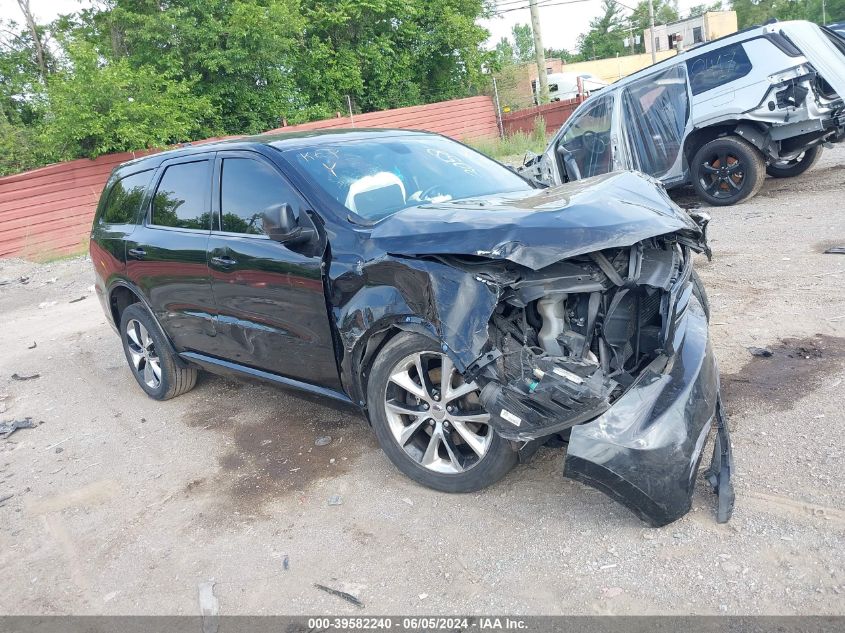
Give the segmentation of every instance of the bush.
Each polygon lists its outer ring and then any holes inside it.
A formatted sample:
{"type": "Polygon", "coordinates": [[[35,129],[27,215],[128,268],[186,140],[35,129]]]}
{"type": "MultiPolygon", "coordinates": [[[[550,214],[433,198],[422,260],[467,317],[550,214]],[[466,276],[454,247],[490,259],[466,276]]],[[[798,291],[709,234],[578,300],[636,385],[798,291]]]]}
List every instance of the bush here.
{"type": "Polygon", "coordinates": [[[548,142],[548,137],[546,133],[546,126],[543,117],[537,116],[534,121],[534,125],[531,134],[519,131],[503,138],[467,140],[467,144],[479,151],[497,160],[510,163],[521,162],[521,159],[526,152],[541,153],[545,150],[548,142]]]}
{"type": "Polygon", "coordinates": [[[28,127],[9,123],[4,114],[0,111],[0,177],[17,173],[39,167],[54,160],[49,149],[45,145],[36,127],[28,127]]]}

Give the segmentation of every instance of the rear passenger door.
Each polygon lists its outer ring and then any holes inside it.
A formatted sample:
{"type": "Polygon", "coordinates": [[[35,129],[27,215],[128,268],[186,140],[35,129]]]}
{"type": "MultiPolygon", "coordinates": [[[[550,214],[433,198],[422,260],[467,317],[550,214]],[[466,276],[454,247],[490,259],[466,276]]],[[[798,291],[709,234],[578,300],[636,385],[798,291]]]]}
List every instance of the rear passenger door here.
{"type": "Polygon", "coordinates": [[[125,271],[125,245],[129,235],[136,229],[139,213],[149,185],[154,173],[153,169],[124,174],[110,186],[108,193],[97,211],[91,234],[90,250],[93,264],[98,274],[98,278],[108,283],[116,275],[125,271]]]}
{"type": "Polygon", "coordinates": [[[211,176],[214,163],[214,152],[164,161],[156,173],[150,202],[146,207],[142,224],[126,239],[127,275],[146,297],[154,313],[179,352],[191,350],[205,352],[213,346],[215,333],[214,304],[206,256],[211,227],[211,176]]]}
{"type": "Polygon", "coordinates": [[[215,229],[210,237],[208,257],[218,317],[218,337],[217,354],[227,360],[309,383],[335,389],[340,389],[336,360],[322,280],[322,248],[312,244],[306,249],[271,240],[263,229],[263,212],[270,207],[288,203],[303,222],[308,208],[306,202],[272,163],[260,154],[248,151],[220,151],[217,156],[214,180],[215,229]]]}
{"type": "Polygon", "coordinates": [[[685,135],[689,129],[690,109],[686,70],[682,63],[647,76],[626,86],[621,93],[621,116],[623,135],[632,168],[657,178],[672,179],[682,177],[681,152],[685,135]]]}

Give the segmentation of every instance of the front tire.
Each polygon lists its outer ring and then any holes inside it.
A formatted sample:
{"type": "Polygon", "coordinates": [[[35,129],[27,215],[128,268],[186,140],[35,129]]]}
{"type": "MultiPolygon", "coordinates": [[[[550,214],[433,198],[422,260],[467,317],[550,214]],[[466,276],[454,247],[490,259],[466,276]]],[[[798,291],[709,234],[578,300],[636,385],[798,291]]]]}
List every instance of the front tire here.
{"type": "Polygon", "coordinates": [[[756,148],[741,138],[734,136],[726,136],[708,142],[696,152],[691,165],[692,184],[700,198],[714,206],[726,206],[736,204],[756,195],[762,186],[766,174],[764,157],[756,148]]]}
{"type": "Polygon", "coordinates": [[[197,368],[186,366],[174,355],[155,321],[146,308],[141,303],[135,303],[128,306],[121,316],[119,330],[126,358],[133,375],[140,386],[151,398],[162,401],[167,400],[187,392],[195,386],[197,375],[197,368]]]}
{"type": "Polygon", "coordinates": [[[771,176],[777,178],[787,178],[797,176],[809,170],[818,160],[822,153],[822,146],[815,146],[806,150],[793,160],[772,162],[766,168],[766,173],[771,176]]]}
{"type": "Polygon", "coordinates": [[[430,338],[417,334],[401,333],[391,340],[380,353],[373,364],[367,390],[369,418],[381,447],[397,468],[416,482],[433,489],[446,492],[473,492],[493,484],[510,471],[517,461],[517,455],[508,442],[500,437],[489,423],[489,416],[478,401],[479,388],[473,383],[465,383],[447,355],[442,353],[430,338]]]}

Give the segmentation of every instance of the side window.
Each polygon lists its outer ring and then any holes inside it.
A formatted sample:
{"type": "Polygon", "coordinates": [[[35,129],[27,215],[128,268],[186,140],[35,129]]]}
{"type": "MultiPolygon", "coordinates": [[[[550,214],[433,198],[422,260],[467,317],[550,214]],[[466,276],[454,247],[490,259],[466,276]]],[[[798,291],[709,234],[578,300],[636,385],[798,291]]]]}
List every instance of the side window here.
{"type": "Polygon", "coordinates": [[[632,83],[622,91],[622,110],[626,141],[631,149],[634,166],[637,170],[656,177],[662,176],[673,166],[680,152],[689,113],[689,104],[685,68],[679,64],[662,72],[654,74],[632,83]]]}
{"type": "Polygon", "coordinates": [[[603,174],[609,172],[612,164],[612,153],[610,141],[611,121],[613,101],[613,95],[608,95],[599,98],[587,104],[586,109],[574,116],[560,142],[565,149],[572,153],[583,178],[603,174]]]}
{"type": "Polygon", "coordinates": [[[253,235],[264,235],[264,212],[272,206],[288,203],[297,209],[298,203],[298,196],[281,176],[270,166],[260,161],[247,158],[224,158],[222,165],[220,196],[221,222],[222,231],[253,235]]]}
{"type": "Polygon", "coordinates": [[[209,160],[175,164],[167,167],[160,181],[153,199],[151,224],[160,226],[193,229],[210,229],[211,216],[208,203],[210,184],[209,160]]]}
{"type": "Polygon", "coordinates": [[[100,220],[101,224],[125,224],[134,223],[146,190],[154,171],[150,170],[128,176],[117,181],[111,189],[100,220]]]}
{"type": "Polygon", "coordinates": [[[725,46],[688,60],[687,64],[689,79],[693,95],[697,95],[739,79],[749,74],[752,69],[752,65],[742,45],[738,43],[731,45],[725,46]]]}

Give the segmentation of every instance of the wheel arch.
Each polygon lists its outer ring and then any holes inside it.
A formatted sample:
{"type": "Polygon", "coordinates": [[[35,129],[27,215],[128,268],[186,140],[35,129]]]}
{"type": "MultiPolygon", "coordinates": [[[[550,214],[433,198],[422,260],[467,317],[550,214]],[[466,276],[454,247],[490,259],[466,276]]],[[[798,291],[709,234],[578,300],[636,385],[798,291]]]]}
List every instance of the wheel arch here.
{"type": "Polygon", "coordinates": [[[122,283],[117,283],[109,290],[108,299],[108,304],[113,324],[117,328],[119,328],[120,323],[123,312],[128,306],[142,301],[138,293],[137,293],[127,285],[122,283]]]}
{"type": "MultiPolygon", "coordinates": [[[[409,315],[395,317],[380,323],[376,323],[360,336],[350,354],[350,383],[354,394],[353,399],[367,412],[367,393],[369,377],[374,360],[385,346],[397,336],[405,332],[418,333],[430,339],[437,345],[442,348],[443,344],[433,324],[418,317],[409,315]]],[[[446,352],[455,361],[454,354],[447,348],[446,352]]]]}
{"type": "Polygon", "coordinates": [[[140,303],[146,308],[152,319],[180,367],[186,367],[191,364],[183,360],[178,353],[170,338],[144,296],[139,289],[129,282],[121,279],[113,283],[108,291],[108,306],[115,329],[120,333],[120,324],[123,313],[128,306],[140,303]]]}
{"type": "Polygon", "coordinates": [[[698,150],[707,143],[720,137],[729,135],[734,132],[736,126],[736,122],[726,122],[694,129],[684,140],[683,151],[685,160],[688,167],[692,165],[693,158],[698,150]]]}

